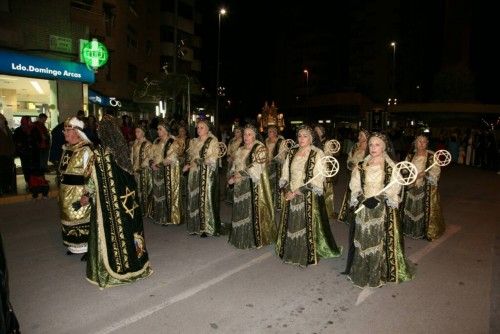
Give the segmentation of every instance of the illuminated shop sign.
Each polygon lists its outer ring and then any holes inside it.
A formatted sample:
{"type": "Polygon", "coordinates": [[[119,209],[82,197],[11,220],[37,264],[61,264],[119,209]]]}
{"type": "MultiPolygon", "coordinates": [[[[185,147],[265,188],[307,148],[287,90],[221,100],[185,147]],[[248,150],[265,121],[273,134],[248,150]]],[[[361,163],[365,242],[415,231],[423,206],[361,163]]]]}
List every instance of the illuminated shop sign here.
{"type": "Polygon", "coordinates": [[[96,39],[92,39],[92,41],[86,41],[81,48],[81,57],[88,68],[96,71],[100,67],[106,64],[108,59],[108,52],[106,47],[96,39]]]}
{"type": "Polygon", "coordinates": [[[0,50],[0,73],[13,75],[46,79],[53,80],[66,80],[82,82],[92,84],[95,80],[95,75],[93,71],[88,69],[84,64],[67,61],[51,59],[35,56],[14,52],[4,50],[0,50]]]}
{"type": "Polygon", "coordinates": [[[98,104],[105,107],[121,107],[122,105],[120,101],[115,98],[117,97],[107,97],[99,94],[94,91],[89,89],[88,92],[88,100],[93,103],[98,104]]]}

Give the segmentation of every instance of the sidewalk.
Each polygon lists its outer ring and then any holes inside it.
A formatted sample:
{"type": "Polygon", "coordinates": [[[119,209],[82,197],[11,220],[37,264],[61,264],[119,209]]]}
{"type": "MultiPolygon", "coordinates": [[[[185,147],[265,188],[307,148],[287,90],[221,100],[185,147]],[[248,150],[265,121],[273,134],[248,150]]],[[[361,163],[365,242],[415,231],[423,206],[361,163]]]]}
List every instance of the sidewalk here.
{"type": "MultiPolygon", "coordinates": [[[[17,178],[16,182],[17,186],[17,193],[0,196],[0,206],[15,203],[33,200],[31,194],[27,189],[26,183],[22,174],[17,174],[17,178]]],[[[58,188],[56,180],[56,175],[55,171],[52,171],[45,175],[45,176],[49,183],[49,189],[48,198],[58,197],[58,188]]]]}

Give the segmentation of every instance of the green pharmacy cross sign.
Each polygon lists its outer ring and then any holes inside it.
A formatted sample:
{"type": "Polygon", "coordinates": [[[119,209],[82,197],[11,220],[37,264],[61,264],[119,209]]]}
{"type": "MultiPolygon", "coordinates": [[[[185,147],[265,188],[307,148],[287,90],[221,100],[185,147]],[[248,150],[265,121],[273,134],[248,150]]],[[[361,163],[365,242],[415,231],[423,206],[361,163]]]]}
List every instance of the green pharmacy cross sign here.
{"type": "Polygon", "coordinates": [[[81,48],[81,56],[83,61],[89,69],[96,71],[99,67],[101,67],[107,63],[108,57],[108,52],[106,47],[95,38],[91,41],[87,41],[81,48]]]}

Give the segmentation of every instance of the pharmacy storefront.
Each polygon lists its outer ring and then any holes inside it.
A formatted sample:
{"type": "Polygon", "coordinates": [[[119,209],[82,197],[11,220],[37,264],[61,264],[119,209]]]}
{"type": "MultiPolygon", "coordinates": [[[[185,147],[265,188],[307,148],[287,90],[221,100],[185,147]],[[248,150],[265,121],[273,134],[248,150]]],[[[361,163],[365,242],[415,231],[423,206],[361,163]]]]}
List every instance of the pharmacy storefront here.
{"type": "Polygon", "coordinates": [[[95,81],[94,72],[81,63],[52,59],[34,55],[0,49],[0,111],[6,118],[9,123],[9,127],[14,128],[18,127],[22,116],[29,116],[35,119],[40,113],[44,113],[48,116],[47,125],[51,129],[68,117],[76,115],[78,110],[88,110],[88,85],[95,81]]]}

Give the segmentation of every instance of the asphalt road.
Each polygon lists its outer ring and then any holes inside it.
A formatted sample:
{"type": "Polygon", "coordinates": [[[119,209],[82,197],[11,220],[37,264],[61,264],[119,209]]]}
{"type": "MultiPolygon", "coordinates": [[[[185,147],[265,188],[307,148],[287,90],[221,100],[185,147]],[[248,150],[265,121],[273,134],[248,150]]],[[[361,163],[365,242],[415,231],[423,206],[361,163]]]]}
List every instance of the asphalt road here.
{"type": "MultiPolygon", "coordinates": [[[[305,333],[500,333],[500,174],[462,166],[451,166],[443,171],[440,185],[444,215],[448,232],[436,242],[406,239],[407,256],[415,263],[417,272],[414,280],[401,284],[389,284],[377,289],[360,289],[355,287],[340,273],[345,267],[345,249],[341,258],[320,261],[319,265],[303,268],[282,264],[271,246],[255,250],[237,250],[227,243],[227,236],[203,239],[187,235],[185,226],[162,227],[145,220],[146,241],[154,274],[148,278],[128,285],[102,290],[85,280],[85,265],[77,256],[66,256],[61,240],[57,204],[57,200],[32,201],[0,206],[0,226],[10,273],[11,300],[23,333],[305,333]]],[[[348,227],[335,221],[331,223],[336,241],[346,248],[348,227]]],[[[336,185],[336,201],[339,206],[346,182],[345,174],[341,174],[336,185]]],[[[230,220],[230,207],[222,203],[222,221],[230,220]]]]}

